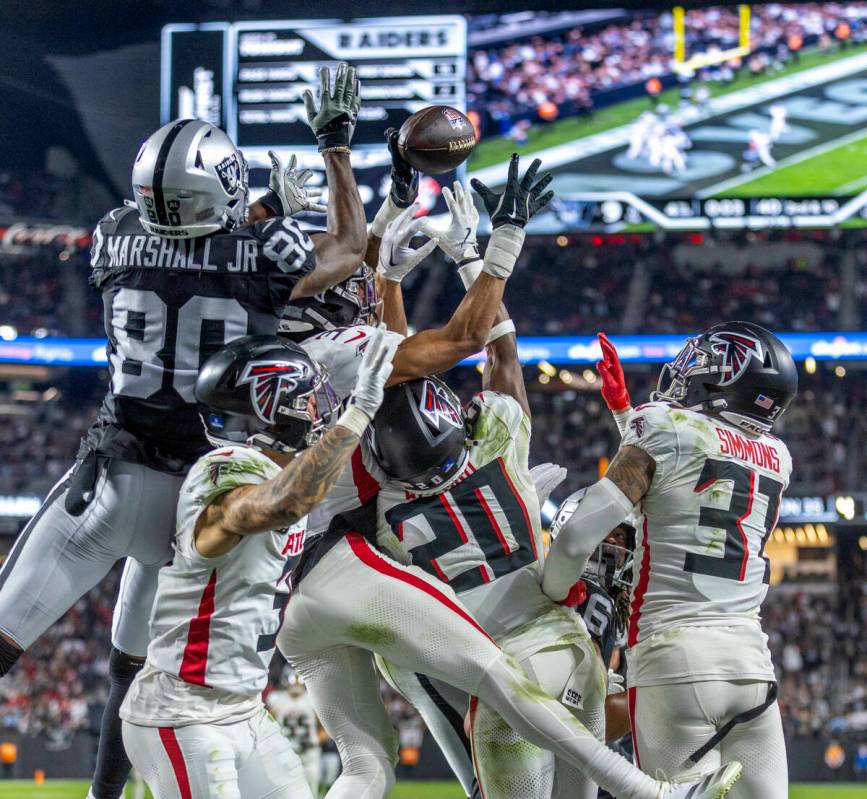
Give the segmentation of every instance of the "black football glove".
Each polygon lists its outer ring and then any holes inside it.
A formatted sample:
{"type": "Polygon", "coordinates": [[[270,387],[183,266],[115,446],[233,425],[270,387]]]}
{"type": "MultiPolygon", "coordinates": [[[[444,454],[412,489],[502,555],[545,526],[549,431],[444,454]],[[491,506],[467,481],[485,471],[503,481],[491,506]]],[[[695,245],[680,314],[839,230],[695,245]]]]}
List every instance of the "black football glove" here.
{"type": "Polygon", "coordinates": [[[386,130],[385,134],[392,162],[390,195],[393,203],[399,208],[407,208],[415,202],[418,196],[419,180],[419,172],[407,162],[400,154],[398,144],[399,131],[393,127],[386,130]]]}
{"type": "Polygon", "coordinates": [[[542,194],[552,180],[550,173],[546,173],[533,185],[541,160],[535,159],[521,180],[518,179],[519,155],[516,153],[511,156],[506,184],[502,193],[498,194],[476,179],[471,179],[471,184],[483,201],[490,218],[493,230],[507,224],[521,228],[555,196],[553,191],[542,194]]]}
{"type": "Polygon", "coordinates": [[[312,92],[307,89],[303,94],[309,124],[319,142],[319,152],[348,152],[351,139],[356,125],[360,103],[360,84],[357,78],[355,68],[342,63],[338,66],[333,93],[330,88],[330,71],[326,66],[320,69],[320,107],[317,111],[312,92]]]}

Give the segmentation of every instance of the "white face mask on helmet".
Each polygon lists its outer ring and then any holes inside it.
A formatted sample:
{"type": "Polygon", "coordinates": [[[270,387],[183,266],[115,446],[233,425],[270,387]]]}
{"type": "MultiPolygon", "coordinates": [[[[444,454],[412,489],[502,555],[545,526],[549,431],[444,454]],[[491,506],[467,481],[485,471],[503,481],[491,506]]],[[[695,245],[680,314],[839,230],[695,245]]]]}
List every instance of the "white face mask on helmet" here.
{"type": "Polygon", "coordinates": [[[231,230],[244,222],[248,196],[248,168],[243,156],[224,132],[210,123],[192,119],[181,119],[169,123],[158,130],[142,144],[133,167],[132,180],[133,190],[142,225],[149,233],[172,239],[194,238],[222,230],[231,230]]]}

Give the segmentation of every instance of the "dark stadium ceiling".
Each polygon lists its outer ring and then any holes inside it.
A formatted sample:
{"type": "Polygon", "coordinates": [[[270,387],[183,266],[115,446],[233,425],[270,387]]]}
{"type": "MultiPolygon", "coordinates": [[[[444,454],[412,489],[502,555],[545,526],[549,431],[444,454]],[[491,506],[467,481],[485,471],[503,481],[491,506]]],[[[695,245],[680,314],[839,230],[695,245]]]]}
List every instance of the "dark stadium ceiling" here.
{"type": "MultiPolygon", "coordinates": [[[[51,43],[57,53],[103,48],[109,43],[116,45],[138,42],[156,35],[163,25],[170,22],[262,18],[325,18],[403,14],[431,14],[430,0],[342,0],[305,4],[283,0],[198,0],[194,2],[179,0],[36,0],[32,3],[21,0],[0,0],[0,14],[3,20],[0,36],[24,36],[34,42],[51,43]]],[[[456,0],[447,0],[435,8],[440,13],[480,13],[560,8],[597,8],[609,6],[652,9],[680,4],[689,7],[737,4],[726,0],[701,0],[697,2],[648,3],[635,0],[588,0],[456,0]]]]}

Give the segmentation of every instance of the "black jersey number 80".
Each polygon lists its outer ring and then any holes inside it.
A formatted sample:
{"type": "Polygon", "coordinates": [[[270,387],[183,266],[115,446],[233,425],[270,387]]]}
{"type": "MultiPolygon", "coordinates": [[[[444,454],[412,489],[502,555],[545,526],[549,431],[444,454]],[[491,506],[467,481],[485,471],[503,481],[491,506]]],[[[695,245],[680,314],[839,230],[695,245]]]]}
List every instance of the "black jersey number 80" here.
{"type": "Polygon", "coordinates": [[[763,522],[761,542],[757,550],[758,554],[765,562],[763,582],[768,584],[770,576],[770,562],[763,554],[767,540],[776,522],[784,484],[766,475],[761,475],[746,466],[733,461],[707,459],[694,490],[701,493],[718,481],[730,481],[732,485],[731,499],[728,508],[705,505],[701,505],[698,523],[700,527],[725,530],[724,557],[693,553],[685,554],[684,571],[691,573],[708,575],[741,582],[745,580],[749,557],[748,518],[752,514],[755,497],[759,493],[767,498],[767,508],[763,522]]]}

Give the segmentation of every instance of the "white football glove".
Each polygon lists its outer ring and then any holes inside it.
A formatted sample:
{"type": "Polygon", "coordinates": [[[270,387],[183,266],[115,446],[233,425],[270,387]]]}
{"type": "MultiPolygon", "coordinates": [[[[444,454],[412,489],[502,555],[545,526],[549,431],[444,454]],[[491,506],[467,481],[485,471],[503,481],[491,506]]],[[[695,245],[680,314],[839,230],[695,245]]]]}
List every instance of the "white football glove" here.
{"type": "Polygon", "coordinates": [[[403,211],[387,225],[380,245],[377,271],[384,279],[398,283],[437,247],[437,239],[431,239],[416,250],[410,246],[411,239],[422,232],[425,219],[412,219],[421,207],[415,202],[403,211]]]}
{"type": "Polygon", "coordinates": [[[355,387],[349,399],[349,405],[365,414],[368,422],[372,419],[383,400],[384,387],[393,369],[392,361],[397,348],[404,337],[400,334],[388,331],[383,322],[376,329],[368,341],[359,370],[355,387]]]}
{"type": "Polygon", "coordinates": [[[282,216],[292,216],[302,211],[307,211],[319,213],[326,213],[327,209],[326,205],[315,202],[315,198],[321,197],[323,189],[314,187],[306,188],[305,185],[314,174],[311,170],[297,171],[297,157],[292,155],[288,165],[285,169],[279,156],[273,151],[268,150],[268,154],[271,160],[272,167],[269,179],[269,187],[279,200],[282,205],[282,216]]]}
{"type": "Polygon", "coordinates": [[[551,463],[546,463],[535,466],[529,471],[534,483],[540,506],[543,506],[550,496],[550,495],[565,479],[567,475],[567,470],[563,467],[557,464],[551,463]]]}
{"type": "Polygon", "coordinates": [[[422,228],[426,235],[437,240],[439,246],[451,260],[460,265],[470,260],[480,259],[477,241],[477,231],[479,220],[479,214],[473,202],[471,194],[464,190],[460,182],[455,180],[453,191],[446,187],[441,190],[450,214],[448,225],[445,229],[437,228],[430,219],[425,219],[422,228]]]}
{"type": "Polygon", "coordinates": [[[609,669],[608,672],[608,695],[623,693],[626,691],[625,684],[625,679],[623,675],[609,669]]]}

